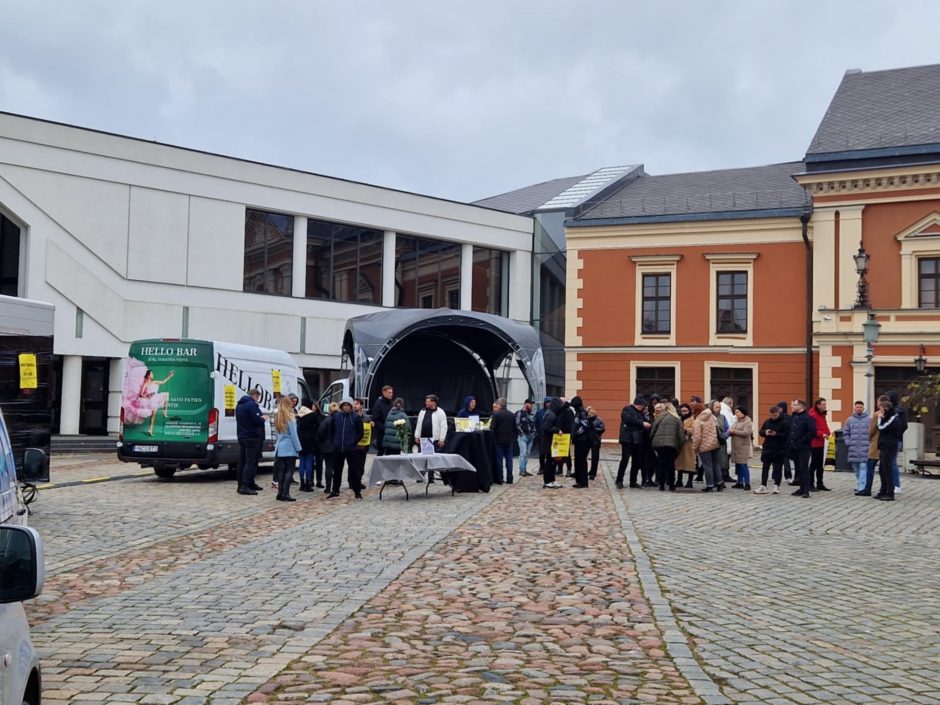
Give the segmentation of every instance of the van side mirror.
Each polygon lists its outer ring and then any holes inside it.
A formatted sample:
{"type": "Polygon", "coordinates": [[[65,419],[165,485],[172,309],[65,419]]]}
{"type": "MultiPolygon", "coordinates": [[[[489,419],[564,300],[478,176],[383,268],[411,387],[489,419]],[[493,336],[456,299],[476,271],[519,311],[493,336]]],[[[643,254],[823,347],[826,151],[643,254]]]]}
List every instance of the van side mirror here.
{"type": "Polygon", "coordinates": [[[49,477],[49,459],[45,452],[41,449],[35,448],[28,448],[24,451],[22,471],[23,481],[27,482],[48,481],[49,477]]]}
{"type": "Polygon", "coordinates": [[[44,555],[42,542],[38,532],[31,528],[19,526],[0,526],[0,604],[20,602],[34,597],[40,594],[44,581],[44,555]]]}

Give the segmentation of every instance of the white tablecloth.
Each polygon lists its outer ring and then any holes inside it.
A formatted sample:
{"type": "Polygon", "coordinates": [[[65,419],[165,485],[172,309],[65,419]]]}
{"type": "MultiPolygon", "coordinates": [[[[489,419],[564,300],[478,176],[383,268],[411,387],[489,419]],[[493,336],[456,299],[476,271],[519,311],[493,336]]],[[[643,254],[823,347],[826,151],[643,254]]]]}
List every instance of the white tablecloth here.
{"type": "Polygon", "coordinates": [[[477,471],[465,458],[456,454],[436,453],[432,455],[416,454],[407,454],[378,456],[374,458],[369,479],[369,485],[380,485],[388,481],[425,482],[424,472],[431,471],[442,473],[453,471],[477,471]]]}

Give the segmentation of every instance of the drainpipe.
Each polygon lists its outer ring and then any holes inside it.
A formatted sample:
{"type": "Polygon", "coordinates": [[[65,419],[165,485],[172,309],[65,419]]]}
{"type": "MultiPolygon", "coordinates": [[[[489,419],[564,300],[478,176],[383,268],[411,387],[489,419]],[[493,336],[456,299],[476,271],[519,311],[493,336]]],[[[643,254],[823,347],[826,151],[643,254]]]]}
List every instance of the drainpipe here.
{"type": "Polygon", "coordinates": [[[800,217],[801,227],[801,232],[806,254],[806,320],[805,343],[805,400],[811,404],[814,397],[813,386],[813,319],[813,263],[812,248],[808,236],[808,224],[812,214],[812,210],[810,206],[804,210],[800,217]]]}

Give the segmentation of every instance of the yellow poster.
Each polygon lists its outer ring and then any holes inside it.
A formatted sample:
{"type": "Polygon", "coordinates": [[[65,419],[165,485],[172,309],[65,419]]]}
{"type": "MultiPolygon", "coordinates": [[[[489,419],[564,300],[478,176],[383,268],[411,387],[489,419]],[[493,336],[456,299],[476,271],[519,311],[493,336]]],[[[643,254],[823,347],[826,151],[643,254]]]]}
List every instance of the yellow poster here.
{"type": "Polygon", "coordinates": [[[38,385],[37,362],[35,353],[22,353],[18,355],[19,361],[20,389],[36,389],[38,385]]]}
{"type": "Polygon", "coordinates": [[[236,404],[236,386],[231,384],[226,384],[224,387],[224,402],[225,416],[230,417],[234,415],[236,404]]]}
{"type": "Polygon", "coordinates": [[[454,419],[456,432],[471,432],[474,430],[472,421],[468,418],[456,417],[454,419]]]}
{"type": "Polygon", "coordinates": [[[569,456],[571,434],[558,433],[553,435],[551,447],[551,456],[554,458],[564,458],[569,456]]]}
{"type": "Polygon", "coordinates": [[[369,446],[371,443],[372,433],[372,429],[373,425],[371,421],[367,422],[364,421],[363,425],[363,429],[364,433],[362,438],[358,444],[360,446],[369,446]]]}
{"type": "Polygon", "coordinates": [[[280,370],[276,369],[272,369],[271,376],[272,374],[272,392],[275,394],[282,394],[281,381],[281,375],[280,370]]]}

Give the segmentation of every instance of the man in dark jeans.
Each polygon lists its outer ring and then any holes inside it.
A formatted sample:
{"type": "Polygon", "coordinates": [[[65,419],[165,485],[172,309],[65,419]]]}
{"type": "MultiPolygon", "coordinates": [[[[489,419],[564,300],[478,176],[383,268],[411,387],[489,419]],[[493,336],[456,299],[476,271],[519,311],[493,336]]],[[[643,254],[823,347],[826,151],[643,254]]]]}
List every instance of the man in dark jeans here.
{"type": "Polygon", "coordinates": [[[329,498],[339,497],[344,462],[349,465],[348,475],[349,485],[353,490],[357,499],[362,499],[361,475],[358,474],[360,451],[357,446],[362,439],[364,434],[362,417],[353,411],[353,400],[347,397],[342,399],[339,410],[330,417],[330,421],[334,451],[333,456],[333,472],[329,498]]]}
{"type": "Polygon", "coordinates": [[[237,471],[237,493],[245,495],[255,495],[263,489],[255,483],[259,457],[264,434],[265,419],[257,402],[260,397],[260,390],[254,389],[239,400],[235,410],[237,435],[240,452],[240,456],[237,471]]]}
{"type": "Polygon", "coordinates": [[[553,436],[561,432],[558,422],[558,415],[561,410],[562,404],[561,399],[553,398],[545,412],[542,422],[542,432],[540,441],[548,457],[544,465],[543,478],[543,488],[558,489],[563,486],[556,482],[556,469],[557,465],[555,459],[551,457],[551,448],[553,436]]]}
{"type": "Polygon", "coordinates": [[[507,409],[508,403],[505,398],[499,398],[494,402],[490,428],[494,435],[497,454],[497,475],[494,479],[499,479],[502,474],[502,466],[505,465],[506,471],[505,484],[513,484],[512,466],[513,462],[513,448],[516,438],[516,422],[514,414],[507,409]]]}
{"type": "Polygon", "coordinates": [[[807,413],[805,400],[797,399],[791,402],[790,433],[788,440],[788,448],[789,454],[794,463],[799,488],[793,492],[793,496],[810,497],[810,493],[813,488],[813,477],[810,471],[811,441],[816,437],[816,424],[812,417],[807,413]]]}
{"type": "Polygon", "coordinates": [[[543,422],[544,416],[548,411],[553,398],[547,395],[543,401],[543,406],[535,414],[535,425],[536,437],[539,449],[539,467],[538,474],[544,474],[545,466],[551,459],[551,449],[544,444],[543,422]]]}
{"type": "Polygon", "coordinates": [[[643,453],[647,431],[651,428],[651,424],[645,419],[644,414],[647,404],[646,399],[641,396],[637,396],[632,404],[624,407],[621,413],[621,421],[619,439],[622,451],[616,479],[616,488],[623,488],[623,484],[627,463],[630,462],[630,488],[640,488],[637,479],[638,473],[643,462],[643,453]]]}

